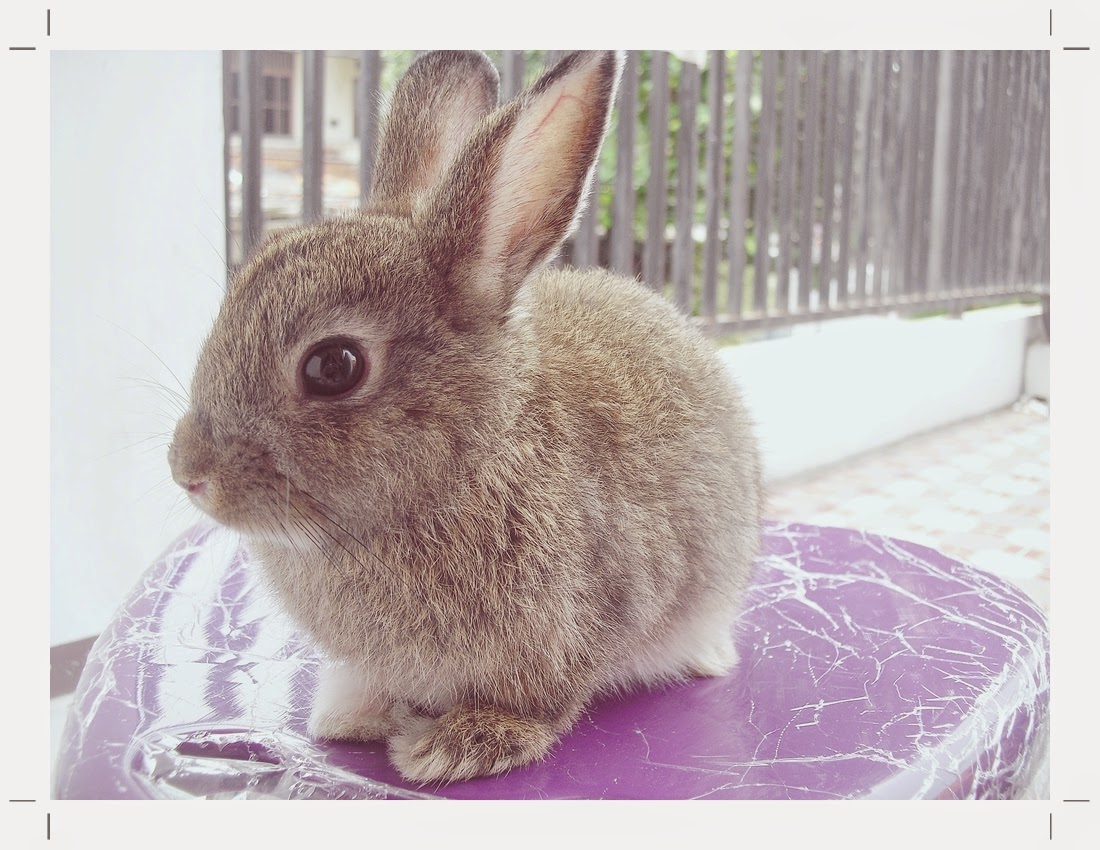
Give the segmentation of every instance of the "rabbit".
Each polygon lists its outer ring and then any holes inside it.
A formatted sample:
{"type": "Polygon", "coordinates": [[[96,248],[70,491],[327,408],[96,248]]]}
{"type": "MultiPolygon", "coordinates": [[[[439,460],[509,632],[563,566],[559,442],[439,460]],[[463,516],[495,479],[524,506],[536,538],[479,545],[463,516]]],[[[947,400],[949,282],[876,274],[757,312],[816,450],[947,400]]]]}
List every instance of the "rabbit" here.
{"type": "Polygon", "coordinates": [[[710,343],[667,300],[636,282],[598,269],[581,271],[548,265],[580,215],[610,118],[623,57],[612,51],[570,53],[510,103],[498,107],[498,74],[484,53],[442,50],[417,58],[396,86],[381,138],[372,195],[358,212],[272,235],[234,276],[194,370],[190,406],[178,423],[168,454],[173,477],[201,510],[242,535],[265,580],[324,660],[308,730],[317,739],[386,741],[391,762],[406,780],[426,786],[491,775],[542,759],[597,695],[727,673],[737,662],[730,630],[744,597],[760,537],[761,470],[750,414],[710,343]]]}

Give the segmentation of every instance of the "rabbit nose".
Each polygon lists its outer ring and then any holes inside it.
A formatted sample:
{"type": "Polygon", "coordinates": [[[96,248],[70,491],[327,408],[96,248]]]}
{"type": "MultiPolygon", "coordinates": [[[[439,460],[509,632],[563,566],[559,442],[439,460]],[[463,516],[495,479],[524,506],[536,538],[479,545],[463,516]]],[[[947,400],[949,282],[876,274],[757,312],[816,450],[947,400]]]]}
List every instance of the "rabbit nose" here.
{"type": "Polygon", "coordinates": [[[200,496],[207,490],[208,482],[204,480],[197,481],[191,481],[179,482],[190,494],[200,496]]]}
{"type": "Polygon", "coordinates": [[[208,489],[208,481],[196,475],[185,474],[179,467],[179,456],[174,444],[169,450],[169,464],[172,471],[173,480],[182,488],[192,495],[200,496],[208,489]]]}
{"type": "Polygon", "coordinates": [[[187,452],[181,452],[178,439],[173,441],[168,450],[168,460],[173,480],[190,494],[197,496],[203,495],[208,488],[209,482],[207,476],[201,472],[201,466],[197,468],[197,461],[193,451],[187,452]]]}

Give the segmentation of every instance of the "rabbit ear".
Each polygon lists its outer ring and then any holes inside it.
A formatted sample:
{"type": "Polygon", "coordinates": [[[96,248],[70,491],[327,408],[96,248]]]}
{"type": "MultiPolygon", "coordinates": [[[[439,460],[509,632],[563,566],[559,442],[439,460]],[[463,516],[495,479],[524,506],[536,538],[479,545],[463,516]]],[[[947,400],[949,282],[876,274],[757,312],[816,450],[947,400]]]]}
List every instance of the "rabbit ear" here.
{"type": "Polygon", "coordinates": [[[497,106],[499,81],[496,69],[486,55],[475,51],[434,51],[417,58],[398,82],[381,137],[371,196],[372,205],[396,212],[410,213],[423,195],[434,189],[478,123],[497,106]]]}
{"type": "Polygon", "coordinates": [[[575,224],[587,192],[610,117],[623,60],[619,52],[573,52],[479,128],[462,153],[429,209],[441,231],[440,261],[447,263],[451,283],[476,297],[464,310],[507,309],[523,280],[557,250],[575,224]]]}

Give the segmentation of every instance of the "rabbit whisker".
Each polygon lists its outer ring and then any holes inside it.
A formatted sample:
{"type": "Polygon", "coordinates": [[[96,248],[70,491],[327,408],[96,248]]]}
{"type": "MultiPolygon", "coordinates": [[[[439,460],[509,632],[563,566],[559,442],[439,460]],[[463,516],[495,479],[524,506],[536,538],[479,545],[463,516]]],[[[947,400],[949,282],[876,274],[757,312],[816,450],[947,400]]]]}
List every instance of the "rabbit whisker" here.
{"type": "Polygon", "coordinates": [[[191,506],[190,502],[183,500],[183,496],[182,491],[179,491],[171,506],[166,513],[161,528],[161,534],[163,535],[167,526],[169,521],[179,516],[184,508],[191,506]]]}
{"type": "Polygon", "coordinates": [[[296,506],[295,509],[299,514],[304,522],[308,523],[312,528],[328,537],[334,543],[338,546],[354,561],[365,570],[366,566],[343,542],[313,519],[299,510],[296,506]]]}
{"type": "Polygon", "coordinates": [[[363,541],[334,519],[329,512],[326,505],[306,491],[298,487],[298,492],[310,500],[316,506],[314,510],[341,532],[355,542],[365,551],[377,560],[383,566],[387,566],[363,541]]]}
{"type": "MultiPolygon", "coordinates": [[[[239,253],[243,253],[242,247],[239,241],[223,217],[209,204],[204,195],[200,194],[200,198],[209,211],[213,214],[215,218],[223,227],[227,235],[231,238],[239,253]]],[[[228,264],[225,259],[211,243],[211,247],[215,249],[215,253],[228,267],[228,264]]]]}
{"type": "Polygon", "coordinates": [[[169,432],[162,432],[144,437],[132,443],[120,447],[98,456],[91,460],[98,461],[124,451],[135,448],[151,440],[159,438],[164,439],[170,437],[169,432]]]}
{"type": "Polygon", "coordinates": [[[342,577],[350,583],[352,579],[340,563],[334,554],[329,551],[328,547],[324,546],[321,539],[301,522],[295,521],[291,524],[295,528],[313,544],[319,554],[327,560],[339,572],[342,577]]]}
{"type": "Polygon", "coordinates": [[[143,346],[154,356],[176,381],[180,388],[186,394],[187,390],[176,374],[171,369],[163,359],[146,343],[128,330],[103,316],[97,317],[107,322],[128,335],[143,346]]]}
{"type": "Polygon", "coordinates": [[[169,435],[163,435],[162,441],[147,448],[140,452],[141,455],[146,455],[153,451],[162,450],[168,447],[171,443],[167,436],[169,435]]]}
{"type": "Polygon", "coordinates": [[[136,385],[152,387],[161,390],[182,403],[189,403],[189,398],[179,391],[164,384],[139,365],[128,360],[127,363],[133,368],[141,372],[143,376],[125,375],[118,376],[119,380],[132,382],[136,385]]]}
{"type": "MultiPolygon", "coordinates": [[[[354,583],[354,579],[341,565],[333,552],[329,551],[329,547],[323,545],[323,539],[318,536],[316,532],[321,532],[343,549],[356,562],[365,569],[365,565],[333,535],[296,506],[289,501],[289,490],[290,484],[289,477],[284,476],[287,483],[286,498],[272,486],[267,487],[269,494],[273,499],[273,504],[286,510],[285,516],[290,523],[308,539],[313,543],[319,553],[335,567],[344,579],[350,583],[354,583]],[[289,514],[290,507],[294,510],[304,522],[290,521],[289,514]],[[312,528],[313,532],[303,523],[308,523],[312,528]]],[[[280,525],[289,540],[289,534],[285,525],[280,520],[280,525]]]]}

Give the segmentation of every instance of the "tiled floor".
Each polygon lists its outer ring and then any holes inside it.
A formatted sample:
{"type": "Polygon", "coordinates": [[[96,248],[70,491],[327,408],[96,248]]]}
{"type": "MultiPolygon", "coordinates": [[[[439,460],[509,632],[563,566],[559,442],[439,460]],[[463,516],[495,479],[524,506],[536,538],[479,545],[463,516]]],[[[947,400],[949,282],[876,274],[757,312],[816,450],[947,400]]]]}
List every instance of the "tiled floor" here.
{"type": "Polygon", "coordinates": [[[1049,612],[1049,423],[1046,405],[1032,401],[921,435],[813,473],[771,485],[768,517],[782,520],[860,528],[927,545],[1016,583],[1049,612]]]}

